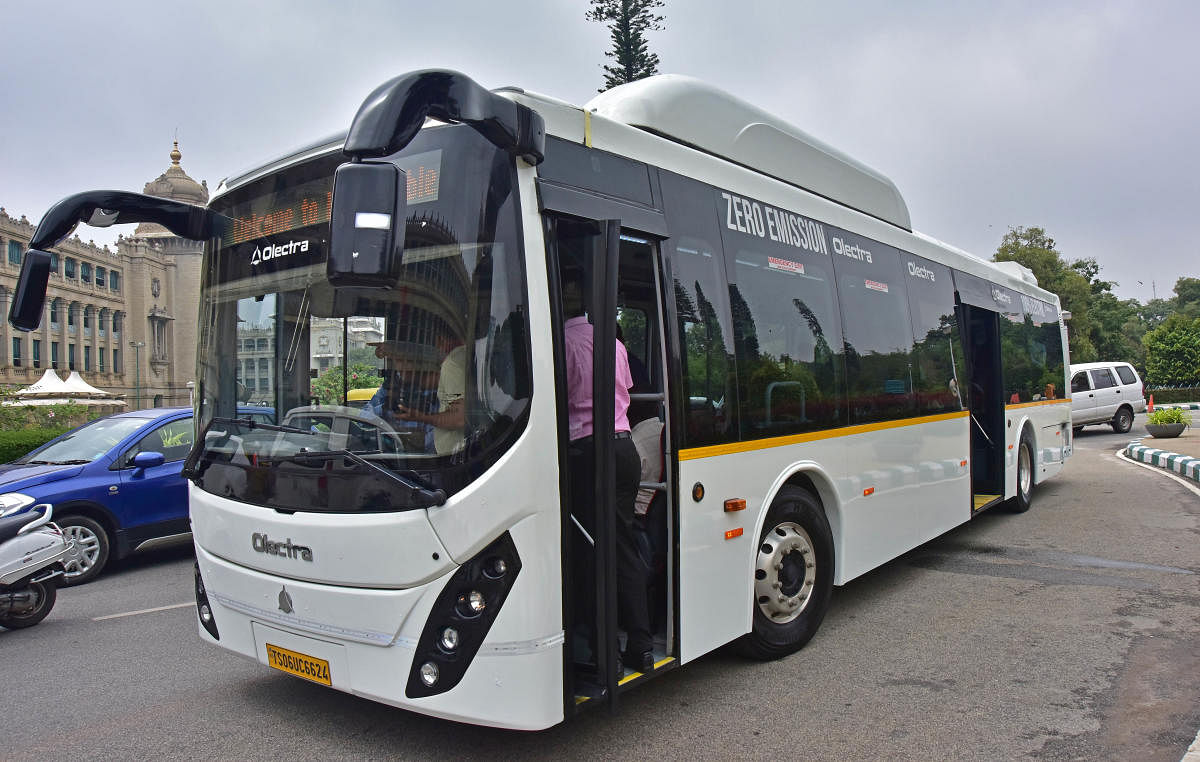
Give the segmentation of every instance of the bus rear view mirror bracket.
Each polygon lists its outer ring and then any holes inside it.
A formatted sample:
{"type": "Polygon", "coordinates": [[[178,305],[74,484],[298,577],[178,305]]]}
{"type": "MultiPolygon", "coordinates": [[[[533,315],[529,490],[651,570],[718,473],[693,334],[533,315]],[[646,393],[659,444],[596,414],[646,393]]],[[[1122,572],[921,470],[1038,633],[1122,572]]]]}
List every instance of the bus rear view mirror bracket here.
{"type": "Polygon", "coordinates": [[[214,216],[205,208],[168,199],[124,191],[96,190],[71,195],[58,202],[47,211],[31,238],[14,295],[9,321],[17,330],[30,331],[39,327],[44,308],[51,260],[48,250],[65,240],[81,221],[96,227],[105,227],[115,224],[148,222],[160,224],[176,235],[191,240],[204,240],[216,234],[219,227],[214,216]]]}

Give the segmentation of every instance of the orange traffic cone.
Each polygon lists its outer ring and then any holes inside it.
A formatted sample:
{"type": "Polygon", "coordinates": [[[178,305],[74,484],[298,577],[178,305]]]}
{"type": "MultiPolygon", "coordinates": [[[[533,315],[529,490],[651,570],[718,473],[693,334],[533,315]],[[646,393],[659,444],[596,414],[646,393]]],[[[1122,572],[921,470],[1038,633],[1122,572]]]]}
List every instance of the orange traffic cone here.
{"type": "Polygon", "coordinates": [[[1147,412],[1154,412],[1154,399],[1152,393],[1149,397],[1147,412]]]}

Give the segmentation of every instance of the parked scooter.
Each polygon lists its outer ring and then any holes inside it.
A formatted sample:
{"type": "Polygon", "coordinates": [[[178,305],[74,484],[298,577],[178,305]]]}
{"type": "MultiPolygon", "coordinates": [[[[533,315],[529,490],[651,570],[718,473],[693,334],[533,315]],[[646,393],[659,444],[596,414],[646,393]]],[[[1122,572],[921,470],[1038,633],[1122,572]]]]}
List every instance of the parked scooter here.
{"type": "Polygon", "coordinates": [[[65,565],[75,559],[79,552],[74,541],[66,540],[58,526],[50,522],[52,507],[48,502],[34,506],[29,512],[0,519],[0,627],[13,629],[33,626],[46,617],[55,603],[58,579],[64,572],[65,565]]]}

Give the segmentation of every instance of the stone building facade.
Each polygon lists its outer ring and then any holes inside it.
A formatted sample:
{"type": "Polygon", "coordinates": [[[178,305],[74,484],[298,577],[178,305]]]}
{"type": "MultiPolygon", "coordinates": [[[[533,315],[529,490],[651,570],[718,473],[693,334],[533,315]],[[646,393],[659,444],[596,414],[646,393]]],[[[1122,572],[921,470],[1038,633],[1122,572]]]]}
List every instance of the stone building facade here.
{"type": "MultiPolygon", "coordinates": [[[[189,384],[194,378],[203,243],[179,238],[157,225],[141,224],[130,235],[118,238],[115,250],[82,241],[77,233],[51,251],[53,258],[45,313],[39,329],[26,333],[15,330],[6,321],[24,253],[37,225],[24,216],[14,217],[0,206],[0,307],[5,315],[0,331],[0,385],[26,386],[41,377],[46,368],[55,368],[64,380],[71,370],[77,370],[89,384],[126,397],[127,409],[190,404],[189,384]]],[[[170,154],[171,164],[163,174],[145,185],[144,193],[199,205],[208,203],[207,183],[193,181],[181,167],[177,143],[170,154]]]]}

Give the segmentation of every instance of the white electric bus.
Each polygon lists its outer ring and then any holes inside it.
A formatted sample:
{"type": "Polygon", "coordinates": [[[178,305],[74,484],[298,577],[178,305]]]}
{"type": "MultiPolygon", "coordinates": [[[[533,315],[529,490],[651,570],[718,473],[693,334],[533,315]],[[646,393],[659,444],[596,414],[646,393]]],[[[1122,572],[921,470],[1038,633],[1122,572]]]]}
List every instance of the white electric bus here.
{"type": "Polygon", "coordinates": [[[44,309],[45,253],[76,225],[153,220],[186,238],[205,240],[196,391],[198,437],[186,467],[196,551],[196,611],[202,639],[277,670],[413,711],[466,722],[525,729],[549,727],[729,642],[754,658],[779,658],[803,646],[817,631],[835,588],[999,504],[1026,511],[1035,485],[1059,472],[1071,450],[1066,335],[1058,300],[1020,266],[992,264],[913,231],[903,198],[888,179],[755,107],[687,77],[660,76],[612,89],[580,107],[517,89],[488,91],[457,72],[422,71],[388,81],[365,100],[348,132],[222,182],[206,209],[130,193],[96,191],[67,198],[45,216],[31,245],[10,320],[18,327],[36,325],[44,309]],[[655,642],[653,670],[630,672],[616,656],[624,636],[617,616],[613,441],[615,343],[620,331],[634,379],[628,418],[644,465],[635,530],[655,642]],[[594,483],[570,484],[563,338],[563,281],[582,278],[594,333],[594,483]],[[239,416],[239,401],[274,407],[274,425],[239,416]]]}

